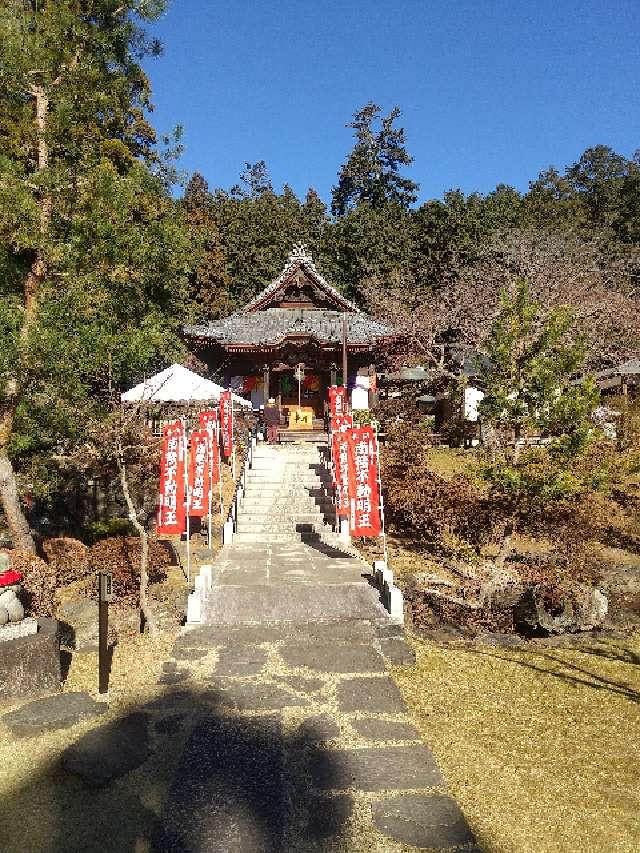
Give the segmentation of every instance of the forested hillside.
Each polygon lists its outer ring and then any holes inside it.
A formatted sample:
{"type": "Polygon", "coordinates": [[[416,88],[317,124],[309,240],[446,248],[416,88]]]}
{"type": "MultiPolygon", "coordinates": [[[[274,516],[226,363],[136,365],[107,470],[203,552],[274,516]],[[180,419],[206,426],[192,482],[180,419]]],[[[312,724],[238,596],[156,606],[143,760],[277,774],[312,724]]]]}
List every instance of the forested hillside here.
{"type": "Polygon", "coordinates": [[[192,175],[180,204],[185,209],[192,238],[204,254],[191,277],[201,319],[226,313],[245,302],[279,272],[291,243],[302,240],[309,246],[320,269],[336,286],[374,312],[394,319],[412,342],[402,356],[422,360],[434,337],[452,329],[462,343],[476,345],[485,337],[502,288],[518,276],[527,277],[533,294],[546,308],[568,303],[578,313],[579,327],[590,335],[589,364],[605,365],[638,348],[640,250],[640,153],[629,160],[602,144],[587,149],[578,160],[561,171],[551,166],[532,181],[526,194],[503,184],[487,195],[451,189],[444,197],[416,205],[418,185],[410,179],[412,162],[397,108],[385,117],[376,104],[367,104],[353,116],[354,146],[337,173],[330,211],[312,187],[302,201],[286,185],[280,194],[273,189],[265,162],[246,163],[239,184],[229,190],[210,189],[201,174],[192,175]]]}

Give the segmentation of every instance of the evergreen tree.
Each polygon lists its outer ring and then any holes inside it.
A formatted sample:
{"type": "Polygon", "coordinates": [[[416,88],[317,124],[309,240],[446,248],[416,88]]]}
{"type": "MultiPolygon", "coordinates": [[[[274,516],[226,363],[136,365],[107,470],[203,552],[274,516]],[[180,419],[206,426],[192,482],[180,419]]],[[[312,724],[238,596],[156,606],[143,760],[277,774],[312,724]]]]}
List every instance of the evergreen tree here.
{"type": "Polygon", "coordinates": [[[419,184],[399,174],[401,167],[410,165],[414,160],[405,148],[405,133],[403,128],[394,128],[394,124],[402,113],[397,106],[386,116],[380,117],[381,108],[371,101],[354,114],[353,121],[346,126],[354,129],[356,142],[340,171],[337,185],[332,192],[332,215],[340,217],[359,204],[366,203],[376,209],[389,202],[395,203],[401,207],[407,208],[416,201],[419,184]]]}
{"type": "Polygon", "coordinates": [[[33,548],[33,539],[18,500],[13,461],[39,449],[45,454],[59,453],[66,440],[79,439],[82,422],[100,406],[100,393],[139,377],[142,372],[176,354],[180,348],[175,334],[176,316],[183,310],[190,249],[184,227],[166,188],[166,172],[144,112],[150,107],[148,82],[138,62],[143,56],[160,52],[158,43],[147,40],[141,25],[162,13],[164,2],[97,0],[41,0],[37,3],[3,0],[0,6],[0,84],[2,88],[0,179],[0,267],[4,272],[0,297],[0,320],[5,344],[1,361],[0,496],[15,546],[33,548]]]}

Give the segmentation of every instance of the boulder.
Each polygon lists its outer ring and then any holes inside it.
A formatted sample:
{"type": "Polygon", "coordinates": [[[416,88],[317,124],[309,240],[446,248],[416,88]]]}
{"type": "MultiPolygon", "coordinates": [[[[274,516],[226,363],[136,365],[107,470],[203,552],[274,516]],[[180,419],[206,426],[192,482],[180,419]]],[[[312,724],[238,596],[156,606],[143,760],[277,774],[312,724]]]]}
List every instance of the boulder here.
{"type": "Polygon", "coordinates": [[[9,614],[7,610],[4,605],[0,604],[0,627],[4,626],[9,620],[9,614]]]}
{"type": "Polygon", "coordinates": [[[591,630],[602,625],[607,615],[608,603],[606,596],[598,589],[577,583],[560,605],[552,611],[548,608],[539,592],[533,588],[528,589],[516,607],[514,613],[516,624],[527,633],[537,633],[541,631],[548,634],[572,633],[591,630]]]}
{"type": "Polygon", "coordinates": [[[96,648],[98,644],[98,603],[88,599],[82,598],[65,602],[58,607],[57,617],[61,625],[62,642],[77,650],[85,650],[96,648]]]}

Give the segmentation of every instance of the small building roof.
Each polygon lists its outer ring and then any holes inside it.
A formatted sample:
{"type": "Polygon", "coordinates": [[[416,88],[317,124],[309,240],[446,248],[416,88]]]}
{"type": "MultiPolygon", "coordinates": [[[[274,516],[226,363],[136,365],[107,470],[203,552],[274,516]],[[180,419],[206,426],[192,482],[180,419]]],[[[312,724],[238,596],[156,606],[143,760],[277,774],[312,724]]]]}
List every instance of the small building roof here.
{"type": "MultiPolygon", "coordinates": [[[[121,395],[121,402],[190,402],[195,401],[218,402],[221,394],[225,389],[221,386],[197,374],[178,364],[174,364],[134,387],[121,395]]],[[[235,403],[244,407],[251,408],[251,403],[235,394],[231,396],[235,403]]]]}
{"type": "Polygon", "coordinates": [[[597,380],[611,378],[621,376],[640,375],[640,357],[634,357],[614,367],[603,370],[596,373],[595,376],[597,380]]]}

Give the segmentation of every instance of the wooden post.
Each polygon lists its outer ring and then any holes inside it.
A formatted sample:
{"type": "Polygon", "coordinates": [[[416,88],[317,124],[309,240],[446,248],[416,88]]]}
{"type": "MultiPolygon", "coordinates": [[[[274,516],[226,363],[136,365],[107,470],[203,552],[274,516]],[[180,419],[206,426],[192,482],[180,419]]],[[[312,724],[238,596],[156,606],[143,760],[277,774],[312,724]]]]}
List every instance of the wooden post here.
{"type": "Polygon", "coordinates": [[[108,626],[108,603],[113,599],[112,582],[112,573],[101,572],[98,574],[99,596],[99,660],[98,687],[99,693],[104,695],[108,693],[109,679],[108,626]]]}
{"type": "MultiPolygon", "coordinates": [[[[347,356],[347,317],[346,312],[343,314],[342,331],[342,383],[347,392],[347,398],[348,396],[348,376],[347,369],[348,371],[347,356]]],[[[349,410],[348,399],[347,400],[347,411],[349,410]]]]}
{"type": "Polygon", "coordinates": [[[265,364],[263,368],[264,399],[264,405],[266,405],[269,399],[270,395],[270,372],[269,365],[265,364]]]}

